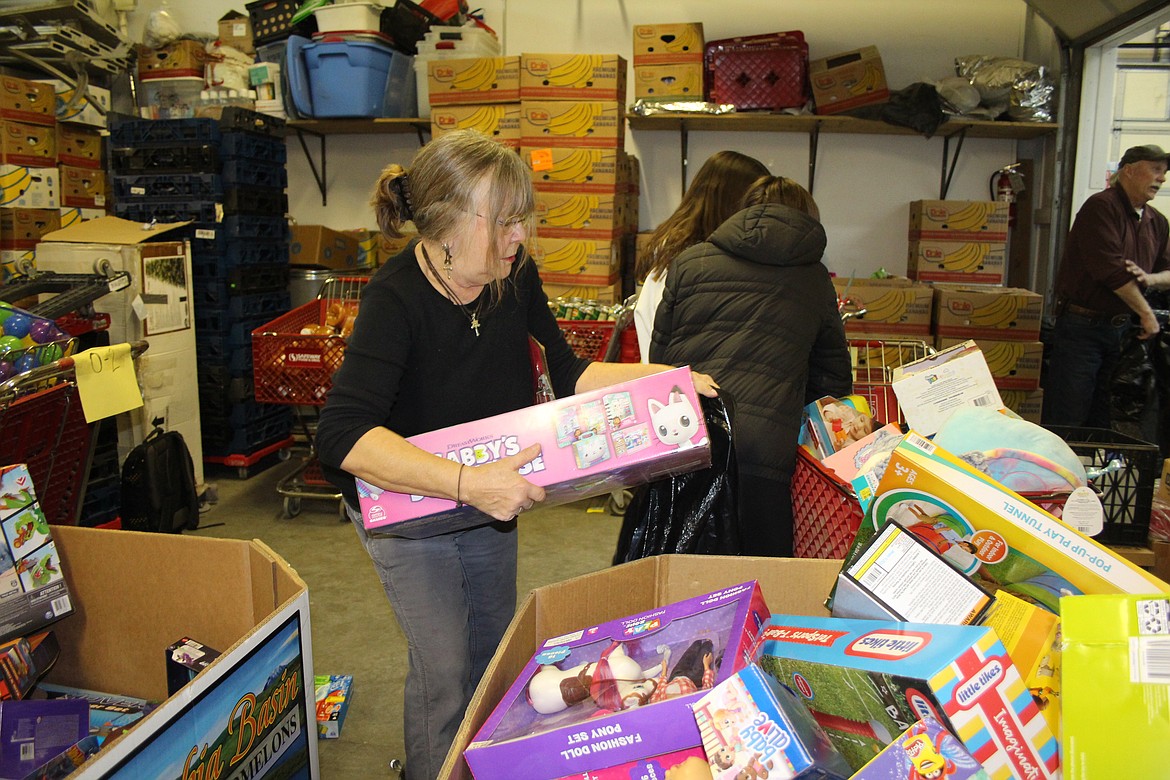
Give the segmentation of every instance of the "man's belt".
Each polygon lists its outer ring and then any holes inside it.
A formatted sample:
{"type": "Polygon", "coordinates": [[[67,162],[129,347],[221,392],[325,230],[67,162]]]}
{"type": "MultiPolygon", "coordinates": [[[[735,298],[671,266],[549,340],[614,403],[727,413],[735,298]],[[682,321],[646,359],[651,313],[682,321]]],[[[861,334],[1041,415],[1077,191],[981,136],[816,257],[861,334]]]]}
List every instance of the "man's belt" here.
{"type": "Polygon", "coordinates": [[[1058,313],[1068,313],[1088,319],[1092,325],[1108,324],[1114,327],[1119,327],[1131,322],[1130,314],[1120,314],[1112,315],[1091,309],[1063,300],[1058,306],[1058,313]]]}

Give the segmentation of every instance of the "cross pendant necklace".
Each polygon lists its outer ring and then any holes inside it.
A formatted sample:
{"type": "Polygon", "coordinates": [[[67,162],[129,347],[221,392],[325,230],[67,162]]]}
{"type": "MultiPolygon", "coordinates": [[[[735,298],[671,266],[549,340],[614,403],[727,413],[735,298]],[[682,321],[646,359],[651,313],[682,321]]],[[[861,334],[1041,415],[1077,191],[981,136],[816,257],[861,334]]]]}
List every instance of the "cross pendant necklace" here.
{"type": "Polygon", "coordinates": [[[472,329],[477,337],[479,336],[480,323],[478,319],[477,313],[471,312],[470,323],[472,329]]]}

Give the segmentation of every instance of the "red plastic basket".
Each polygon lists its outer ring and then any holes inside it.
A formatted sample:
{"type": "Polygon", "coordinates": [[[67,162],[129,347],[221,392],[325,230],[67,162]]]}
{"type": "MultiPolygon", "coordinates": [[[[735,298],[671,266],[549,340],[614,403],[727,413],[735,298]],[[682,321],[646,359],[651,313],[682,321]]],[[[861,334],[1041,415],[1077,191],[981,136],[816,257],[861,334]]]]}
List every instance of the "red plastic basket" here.
{"type": "Polygon", "coordinates": [[[322,405],[331,386],[333,373],[341,366],[347,342],[339,335],[300,334],[303,327],[323,325],[331,299],[318,299],[297,307],[253,331],[252,340],[255,400],[262,403],[309,405],[322,405]]]}
{"type": "Polygon", "coordinates": [[[712,102],[733,104],[738,110],[761,109],[772,110],[803,106],[810,98],[808,83],[808,47],[800,30],[715,40],[707,43],[704,52],[704,75],[706,98],[712,102]]]}
{"type": "Polygon", "coordinates": [[[791,484],[794,522],[794,556],[800,558],[844,558],[857,533],[863,519],[861,507],[850,487],[801,447],[797,451],[797,458],[791,484]]]}
{"type": "Polygon", "coordinates": [[[606,357],[616,324],[614,320],[569,320],[559,319],[558,323],[568,342],[578,356],[590,360],[602,361],[606,357]]]}

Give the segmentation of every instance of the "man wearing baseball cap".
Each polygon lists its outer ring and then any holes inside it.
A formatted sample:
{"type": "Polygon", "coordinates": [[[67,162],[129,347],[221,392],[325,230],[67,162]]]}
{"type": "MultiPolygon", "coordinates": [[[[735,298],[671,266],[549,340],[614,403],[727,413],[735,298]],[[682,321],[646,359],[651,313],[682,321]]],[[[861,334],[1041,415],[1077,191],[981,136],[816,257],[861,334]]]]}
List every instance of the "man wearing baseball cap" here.
{"type": "Polygon", "coordinates": [[[1143,145],[1127,148],[1108,189],[1088,197],[1077,214],[1067,240],[1056,282],[1055,324],[1044,383],[1044,419],[1045,424],[1110,428],[1110,382],[1127,332],[1137,327],[1139,339],[1149,339],[1159,332],[1159,325],[1143,293],[1143,288],[1170,287],[1170,254],[1167,219],[1150,204],[1165,181],[1170,155],[1157,145],[1143,145]]]}

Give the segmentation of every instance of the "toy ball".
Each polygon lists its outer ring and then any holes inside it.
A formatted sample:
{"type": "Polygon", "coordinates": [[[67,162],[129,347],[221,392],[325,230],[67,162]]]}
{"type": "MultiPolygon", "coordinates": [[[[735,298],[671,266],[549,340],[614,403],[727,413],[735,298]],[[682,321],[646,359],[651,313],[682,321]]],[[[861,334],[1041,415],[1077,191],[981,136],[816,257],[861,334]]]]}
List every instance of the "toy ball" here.
{"type": "Polygon", "coordinates": [[[15,368],[17,373],[23,373],[28,371],[37,366],[37,359],[35,355],[31,353],[27,353],[16,359],[15,368]]]}
{"type": "Polygon", "coordinates": [[[12,313],[3,323],[3,330],[5,335],[12,336],[22,339],[29,335],[32,321],[27,315],[16,313],[12,313]]]}
{"type": "Polygon", "coordinates": [[[13,375],[16,371],[14,364],[12,362],[5,360],[0,360],[0,381],[6,380],[13,375]]]}
{"type": "Polygon", "coordinates": [[[50,343],[38,350],[38,365],[45,365],[53,362],[61,358],[64,354],[61,345],[54,343],[50,343]]]}
{"type": "Polygon", "coordinates": [[[0,355],[10,351],[23,349],[25,345],[22,339],[13,335],[0,336],[0,355]]]}
{"type": "Polygon", "coordinates": [[[32,321],[29,331],[29,335],[36,344],[43,344],[61,339],[63,335],[55,323],[47,319],[36,319],[32,321]]]}

